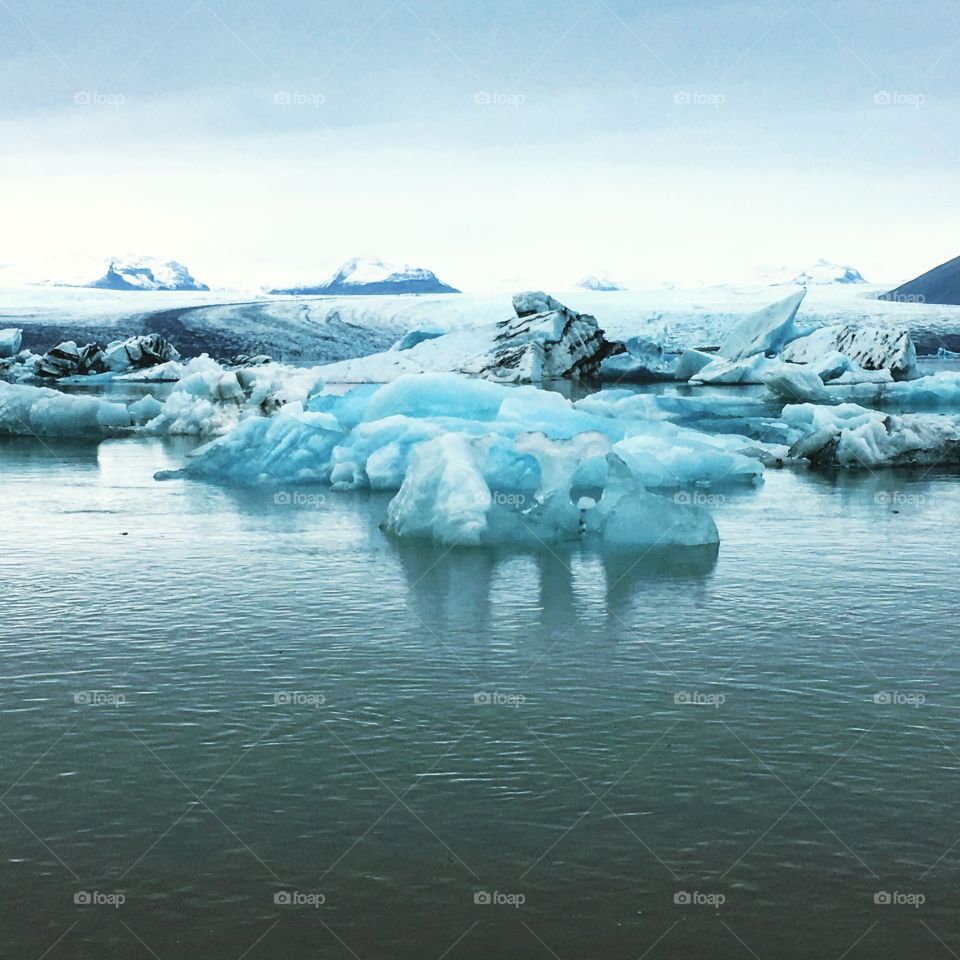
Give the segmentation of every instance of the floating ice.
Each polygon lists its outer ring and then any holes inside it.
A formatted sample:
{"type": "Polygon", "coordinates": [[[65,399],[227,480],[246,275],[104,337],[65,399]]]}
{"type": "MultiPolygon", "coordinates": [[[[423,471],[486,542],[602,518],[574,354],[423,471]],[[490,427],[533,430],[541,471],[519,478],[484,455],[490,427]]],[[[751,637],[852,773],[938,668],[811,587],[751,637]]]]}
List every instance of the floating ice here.
{"type": "Polygon", "coordinates": [[[10,358],[15,357],[20,350],[22,339],[22,329],[18,328],[9,328],[0,330],[0,358],[10,358]]]}
{"type": "Polygon", "coordinates": [[[788,344],[783,350],[783,359],[796,363],[820,363],[825,356],[838,352],[850,359],[854,369],[861,368],[867,371],[889,370],[893,380],[908,380],[918,377],[916,349],[907,330],[887,327],[843,325],[839,324],[823,327],[788,344]]]}
{"type": "Polygon", "coordinates": [[[783,300],[747,316],[735,324],[722,342],[718,352],[720,356],[730,360],[739,360],[759,354],[775,354],[780,352],[787,343],[801,335],[795,324],[795,318],[806,293],[806,289],[801,289],[783,300]]]}
{"type": "Polygon", "coordinates": [[[800,428],[805,435],[791,447],[791,455],[806,458],[816,465],[863,468],[960,462],[960,421],[956,417],[934,414],[887,414],[850,404],[831,407],[805,404],[783,408],[783,421],[800,428]]]}
{"type": "Polygon", "coordinates": [[[120,432],[131,425],[131,415],[123,404],[111,402],[95,397],[71,395],[47,388],[0,382],[0,435],[48,437],[100,437],[120,432]]]}

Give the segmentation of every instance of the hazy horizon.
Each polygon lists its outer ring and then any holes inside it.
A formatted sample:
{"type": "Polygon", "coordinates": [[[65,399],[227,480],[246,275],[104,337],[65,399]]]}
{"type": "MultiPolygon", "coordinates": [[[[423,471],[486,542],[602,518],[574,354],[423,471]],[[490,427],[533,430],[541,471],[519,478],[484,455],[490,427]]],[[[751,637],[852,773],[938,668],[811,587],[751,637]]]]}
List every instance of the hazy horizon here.
{"type": "Polygon", "coordinates": [[[1,6],[0,73],[6,95],[0,103],[0,158],[7,228],[0,263],[29,264],[48,259],[139,253],[180,261],[209,286],[247,288],[321,279],[350,256],[367,255],[429,267],[444,281],[467,290],[536,285],[561,287],[588,273],[606,273],[630,286],[659,280],[684,285],[743,281],[762,266],[803,268],[822,257],[857,267],[870,282],[899,282],[957,255],[954,217],[960,190],[955,171],[960,145],[952,104],[960,65],[960,10],[927,3],[677,2],[668,9],[602,0],[521,6],[379,0],[314,7],[302,2],[229,4],[198,0],[134,9],[106,0],[75,3],[10,1],[1,6]]]}

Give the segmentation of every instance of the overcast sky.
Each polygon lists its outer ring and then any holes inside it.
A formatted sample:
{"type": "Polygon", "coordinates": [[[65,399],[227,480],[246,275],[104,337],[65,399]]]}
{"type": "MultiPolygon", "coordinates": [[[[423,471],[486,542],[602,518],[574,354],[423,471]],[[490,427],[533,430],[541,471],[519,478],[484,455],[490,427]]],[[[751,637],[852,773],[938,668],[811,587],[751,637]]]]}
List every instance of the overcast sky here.
{"type": "Polygon", "coordinates": [[[601,270],[636,286],[653,278],[685,283],[743,279],[762,265],[804,265],[821,256],[855,265],[871,280],[900,280],[960,253],[960,98],[960,5],[930,0],[760,0],[756,2],[612,0],[348,0],[159,0],[0,0],[0,261],[135,252],[179,259],[210,285],[255,286],[318,278],[352,254],[368,254],[430,267],[444,280],[466,289],[526,285],[556,287],[601,270]]]}

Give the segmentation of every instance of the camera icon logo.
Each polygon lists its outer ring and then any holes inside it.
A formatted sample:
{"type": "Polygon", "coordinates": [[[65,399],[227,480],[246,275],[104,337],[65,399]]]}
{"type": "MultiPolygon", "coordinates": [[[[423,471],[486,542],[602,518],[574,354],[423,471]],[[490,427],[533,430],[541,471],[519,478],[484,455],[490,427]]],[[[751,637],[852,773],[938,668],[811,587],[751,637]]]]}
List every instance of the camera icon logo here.
{"type": "Polygon", "coordinates": [[[474,903],[478,905],[490,905],[492,901],[491,893],[484,891],[479,891],[474,893],[474,903]]]}
{"type": "Polygon", "coordinates": [[[691,894],[686,891],[679,891],[674,894],[673,900],[676,905],[689,905],[692,901],[691,894]]]}

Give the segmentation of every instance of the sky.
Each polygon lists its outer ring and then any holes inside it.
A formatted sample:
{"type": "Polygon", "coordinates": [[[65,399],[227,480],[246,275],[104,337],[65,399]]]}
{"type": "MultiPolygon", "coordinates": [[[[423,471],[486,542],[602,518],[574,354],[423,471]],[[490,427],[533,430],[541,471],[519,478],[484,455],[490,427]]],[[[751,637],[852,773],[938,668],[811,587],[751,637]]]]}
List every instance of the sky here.
{"type": "Polygon", "coordinates": [[[457,0],[158,0],[0,0],[0,263],[31,266],[136,252],[180,261],[209,285],[248,289],[321,279],[347,258],[360,254],[427,267],[465,291],[522,287],[565,288],[585,274],[605,273],[631,286],[743,282],[765,267],[803,267],[822,257],[857,266],[870,281],[902,281],[960,253],[956,227],[960,204],[960,5],[924,0],[670,0],[486,0],[482,4],[457,0]]]}

